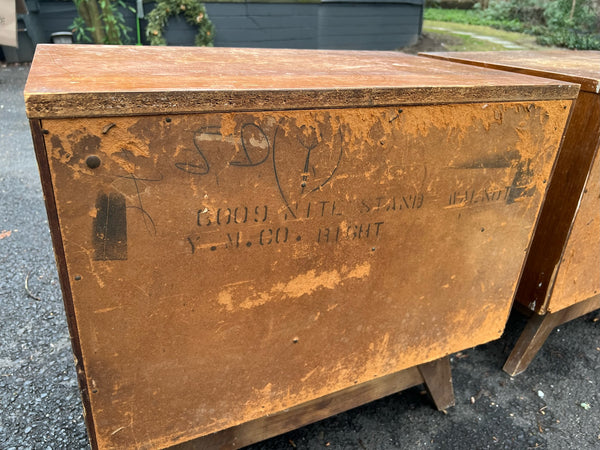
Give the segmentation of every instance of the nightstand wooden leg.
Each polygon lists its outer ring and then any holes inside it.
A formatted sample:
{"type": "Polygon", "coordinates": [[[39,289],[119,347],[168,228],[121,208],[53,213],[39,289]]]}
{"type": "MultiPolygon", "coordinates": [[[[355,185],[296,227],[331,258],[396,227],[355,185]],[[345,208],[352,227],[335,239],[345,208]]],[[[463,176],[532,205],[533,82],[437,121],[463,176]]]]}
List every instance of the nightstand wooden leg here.
{"type": "Polygon", "coordinates": [[[417,366],[424,381],[427,390],[432,398],[434,403],[438,410],[444,410],[449,407],[454,406],[455,404],[450,363],[450,358],[448,356],[431,362],[417,366]]]}
{"type": "Polygon", "coordinates": [[[562,324],[600,308],[600,295],[596,295],[588,300],[578,303],[555,313],[550,313],[543,315],[534,314],[529,320],[525,328],[508,358],[503,368],[505,372],[512,376],[522,373],[529,365],[553,329],[562,324]]]}
{"type": "Polygon", "coordinates": [[[512,376],[522,373],[529,365],[553,329],[560,324],[560,319],[561,313],[557,314],[548,314],[542,315],[534,314],[529,320],[525,328],[508,358],[503,368],[505,372],[512,376]]]}

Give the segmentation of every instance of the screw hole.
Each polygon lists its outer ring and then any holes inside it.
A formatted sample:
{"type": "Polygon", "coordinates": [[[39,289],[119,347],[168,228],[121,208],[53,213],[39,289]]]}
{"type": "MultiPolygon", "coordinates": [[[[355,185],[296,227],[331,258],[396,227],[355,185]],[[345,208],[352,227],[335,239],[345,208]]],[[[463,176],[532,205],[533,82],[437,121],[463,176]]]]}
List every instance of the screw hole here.
{"type": "Polygon", "coordinates": [[[91,169],[95,169],[97,168],[101,165],[101,161],[99,157],[95,155],[91,155],[86,158],[86,162],[87,166],[91,169]]]}

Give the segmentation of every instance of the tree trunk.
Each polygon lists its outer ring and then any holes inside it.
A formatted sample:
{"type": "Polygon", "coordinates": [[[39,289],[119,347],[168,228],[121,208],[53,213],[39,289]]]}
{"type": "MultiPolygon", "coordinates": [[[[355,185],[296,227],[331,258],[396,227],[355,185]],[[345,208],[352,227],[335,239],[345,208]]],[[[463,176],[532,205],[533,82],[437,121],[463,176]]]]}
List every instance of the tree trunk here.
{"type": "Polygon", "coordinates": [[[110,0],[105,0],[101,2],[102,8],[102,12],[104,16],[104,22],[106,29],[107,44],[122,44],[120,39],[118,26],[115,18],[110,4],[110,0]]]}
{"type": "Polygon", "coordinates": [[[92,40],[97,44],[104,44],[106,40],[106,36],[101,18],[100,11],[96,0],[80,0],[75,2],[78,10],[79,14],[85,22],[88,27],[92,36],[92,40]]]}

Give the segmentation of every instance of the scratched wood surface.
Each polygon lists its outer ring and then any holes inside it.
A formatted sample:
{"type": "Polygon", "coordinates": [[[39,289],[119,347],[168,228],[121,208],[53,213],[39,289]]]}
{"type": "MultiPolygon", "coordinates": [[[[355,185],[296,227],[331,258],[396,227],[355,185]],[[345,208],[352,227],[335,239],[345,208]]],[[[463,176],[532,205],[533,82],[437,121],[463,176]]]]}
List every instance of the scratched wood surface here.
{"type": "Polygon", "coordinates": [[[548,312],[553,313],[596,296],[600,291],[600,159],[597,154],[582,197],[580,207],[564,251],[553,288],[552,299],[548,306],[548,312]]]}
{"type": "Polygon", "coordinates": [[[600,90],[600,51],[577,51],[561,49],[534,51],[527,50],[522,51],[478,52],[442,52],[422,53],[423,56],[466,64],[537,76],[581,84],[581,90],[598,94],[600,90]]]}
{"type": "Polygon", "coordinates": [[[481,101],[541,100],[572,97],[578,87],[546,79],[467,67],[439,61],[430,61],[396,52],[199,48],[73,45],[69,46],[38,45],[25,91],[29,118],[153,114],[209,111],[272,110],[358,106],[385,106],[399,104],[463,103],[474,97],[481,101]]]}
{"type": "Polygon", "coordinates": [[[499,337],[504,325],[572,101],[554,101],[335,109],[313,111],[247,112],[42,120],[44,140],[64,251],[65,265],[94,431],[100,448],[161,447],[226,429],[499,337]]]}
{"type": "Polygon", "coordinates": [[[546,76],[550,78],[580,83],[581,88],[565,138],[540,219],[516,298],[520,303],[541,314],[548,312],[553,313],[595,296],[600,290],[600,199],[598,149],[600,141],[600,51],[588,51],[552,50],[539,52],[458,52],[426,54],[431,57],[514,72],[546,76]]]}

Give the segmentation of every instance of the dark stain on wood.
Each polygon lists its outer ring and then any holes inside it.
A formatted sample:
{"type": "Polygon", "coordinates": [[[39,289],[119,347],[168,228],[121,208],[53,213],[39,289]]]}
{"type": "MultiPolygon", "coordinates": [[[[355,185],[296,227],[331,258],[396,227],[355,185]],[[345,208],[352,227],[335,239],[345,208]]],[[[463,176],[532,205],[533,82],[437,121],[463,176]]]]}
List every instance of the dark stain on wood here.
{"type": "Polygon", "coordinates": [[[523,197],[531,197],[534,195],[536,188],[533,183],[534,177],[534,172],[531,167],[531,159],[527,159],[526,161],[519,161],[515,175],[512,183],[507,201],[510,204],[523,197]]]}
{"type": "Polygon", "coordinates": [[[517,164],[521,157],[519,150],[511,150],[503,153],[505,154],[493,154],[485,155],[477,159],[463,163],[456,167],[460,169],[496,169],[509,168],[517,164]]]}
{"type": "Polygon", "coordinates": [[[95,153],[99,149],[101,141],[99,137],[89,134],[84,134],[83,136],[79,136],[77,132],[74,136],[69,136],[69,138],[73,137],[77,138],[77,142],[74,147],[79,151],[76,153],[95,153]]]}
{"type": "Polygon", "coordinates": [[[93,243],[95,251],[94,259],[107,261],[118,260],[127,260],[127,234],[126,203],[125,198],[122,194],[114,193],[106,194],[101,192],[97,198],[96,206],[97,214],[93,222],[93,243]]]}

